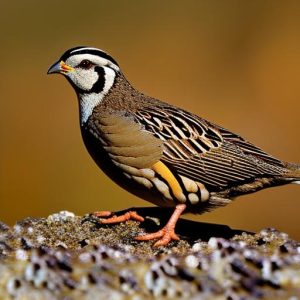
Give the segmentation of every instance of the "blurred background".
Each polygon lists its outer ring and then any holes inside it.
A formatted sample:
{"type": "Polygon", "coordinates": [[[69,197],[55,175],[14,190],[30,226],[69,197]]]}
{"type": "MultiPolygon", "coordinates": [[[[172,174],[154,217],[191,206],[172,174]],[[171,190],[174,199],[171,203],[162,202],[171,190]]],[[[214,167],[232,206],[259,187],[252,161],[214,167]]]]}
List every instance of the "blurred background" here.
{"type": "MultiPolygon", "coordinates": [[[[148,206],[151,205],[127,193],[117,186],[100,171],[85,150],[80,134],[77,102],[74,91],[63,77],[46,75],[47,69],[66,49],[79,45],[91,45],[106,50],[118,61],[127,77],[135,87],[150,95],[180,106],[241,135],[280,159],[300,163],[300,117],[300,1],[239,1],[180,0],[164,1],[102,1],[96,0],[74,1],[29,1],[2,1],[0,15],[1,56],[0,84],[0,219],[10,225],[27,216],[45,216],[61,210],[69,210],[79,214],[102,210],[120,210],[132,206],[148,206]]],[[[239,198],[230,205],[201,216],[185,216],[196,220],[229,225],[233,228],[256,231],[266,227],[274,227],[290,234],[293,238],[300,239],[300,186],[290,185],[266,190],[239,198]]]]}

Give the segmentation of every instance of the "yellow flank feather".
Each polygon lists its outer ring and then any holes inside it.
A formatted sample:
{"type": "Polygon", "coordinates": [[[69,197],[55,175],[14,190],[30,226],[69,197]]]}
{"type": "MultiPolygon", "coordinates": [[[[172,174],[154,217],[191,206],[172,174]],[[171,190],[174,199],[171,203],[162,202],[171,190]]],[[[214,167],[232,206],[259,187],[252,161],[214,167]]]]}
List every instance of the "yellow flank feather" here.
{"type": "Polygon", "coordinates": [[[166,165],[160,161],[159,161],[152,166],[152,169],[157,173],[164,179],[166,180],[173,193],[178,200],[185,203],[186,199],[185,195],[184,195],[179,183],[178,182],[175,177],[166,165]]]}

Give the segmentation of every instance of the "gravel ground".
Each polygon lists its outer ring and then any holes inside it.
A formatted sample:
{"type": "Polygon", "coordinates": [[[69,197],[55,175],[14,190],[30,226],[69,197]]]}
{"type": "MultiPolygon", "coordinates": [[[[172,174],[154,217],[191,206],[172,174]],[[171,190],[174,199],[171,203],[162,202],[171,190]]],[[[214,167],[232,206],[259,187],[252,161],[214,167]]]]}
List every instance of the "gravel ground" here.
{"type": "Polygon", "coordinates": [[[81,217],[65,211],[40,219],[26,218],[11,228],[0,222],[0,299],[105,299],[215,299],[284,299],[295,300],[300,299],[300,243],[290,239],[287,234],[271,229],[264,229],[255,234],[234,230],[222,225],[200,223],[184,220],[179,221],[177,231],[182,238],[179,242],[172,242],[167,247],[153,248],[153,242],[138,242],[133,239],[136,235],[157,230],[167,220],[169,213],[164,213],[144,214],[146,221],[142,224],[132,221],[116,225],[103,225],[98,218],[88,215],[81,217]]]}

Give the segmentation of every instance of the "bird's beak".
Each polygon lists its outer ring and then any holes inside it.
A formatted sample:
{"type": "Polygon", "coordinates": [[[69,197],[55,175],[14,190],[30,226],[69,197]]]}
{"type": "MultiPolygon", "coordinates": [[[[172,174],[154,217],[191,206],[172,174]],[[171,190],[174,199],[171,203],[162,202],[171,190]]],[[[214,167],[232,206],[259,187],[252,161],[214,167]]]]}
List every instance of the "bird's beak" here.
{"type": "Polygon", "coordinates": [[[47,74],[51,74],[55,73],[66,74],[72,71],[74,71],[74,68],[70,66],[67,65],[64,61],[60,61],[53,64],[48,70],[47,74]]]}

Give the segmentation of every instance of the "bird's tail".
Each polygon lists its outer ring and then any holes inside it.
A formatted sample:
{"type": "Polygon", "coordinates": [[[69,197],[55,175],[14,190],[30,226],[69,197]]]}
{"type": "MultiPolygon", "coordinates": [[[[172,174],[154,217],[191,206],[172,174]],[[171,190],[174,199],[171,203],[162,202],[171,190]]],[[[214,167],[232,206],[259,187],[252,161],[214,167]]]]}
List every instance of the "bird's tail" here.
{"type": "Polygon", "coordinates": [[[300,184],[300,165],[292,163],[286,163],[286,167],[287,171],[284,175],[284,179],[285,178],[292,183],[299,184],[300,184]]]}

